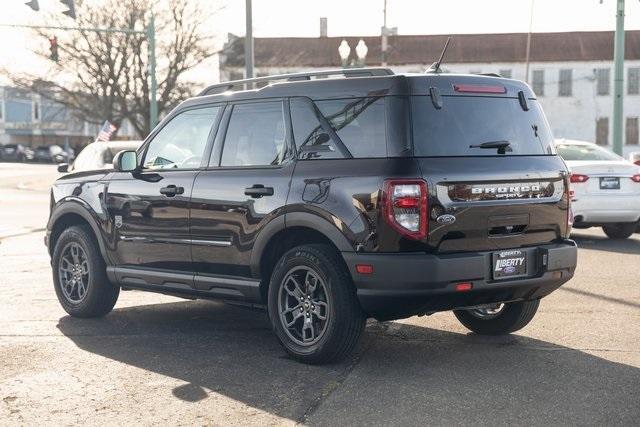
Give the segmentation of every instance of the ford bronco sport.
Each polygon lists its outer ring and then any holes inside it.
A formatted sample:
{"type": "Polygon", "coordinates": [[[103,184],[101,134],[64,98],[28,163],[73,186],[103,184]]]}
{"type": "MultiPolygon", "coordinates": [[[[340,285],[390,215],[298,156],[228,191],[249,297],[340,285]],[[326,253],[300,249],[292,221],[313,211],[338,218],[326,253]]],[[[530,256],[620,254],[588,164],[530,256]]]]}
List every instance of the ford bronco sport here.
{"type": "Polygon", "coordinates": [[[386,320],[451,310],[465,327],[478,334],[507,334],[531,322],[541,299],[573,277],[577,258],[576,244],[568,239],[571,219],[567,168],[552,146],[552,136],[542,110],[530,88],[520,81],[490,76],[433,73],[397,75],[387,69],[369,68],[285,75],[212,85],[168,114],[137,151],[122,151],[115,157],[113,170],[73,173],[60,178],[52,187],[50,216],[45,239],[52,258],[53,279],[59,302],[72,317],[101,317],[112,310],[121,290],[143,290],[190,298],[211,298],[266,307],[275,334],[291,357],[309,363],[323,363],[346,357],[359,340],[367,317],[386,320]]]}

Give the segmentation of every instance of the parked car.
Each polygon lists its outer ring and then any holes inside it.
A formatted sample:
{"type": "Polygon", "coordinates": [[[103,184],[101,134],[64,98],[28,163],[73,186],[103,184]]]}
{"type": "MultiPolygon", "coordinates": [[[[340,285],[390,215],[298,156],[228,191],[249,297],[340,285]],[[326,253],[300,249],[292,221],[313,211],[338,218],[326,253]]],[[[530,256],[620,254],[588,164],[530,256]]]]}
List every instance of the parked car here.
{"type": "Polygon", "coordinates": [[[106,169],[112,168],[114,156],[120,151],[125,150],[135,150],[141,145],[142,141],[133,140],[135,141],[113,141],[109,142],[97,141],[89,144],[83,148],[71,164],[65,163],[58,164],[58,172],[73,172],[106,169]]]}
{"type": "Polygon", "coordinates": [[[10,162],[23,162],[28,159],[29,153],[29,148],[21,144],[6,144],[0,146],[0,160],[10,162]]]}
{"type": "Polygon", "coordinates": [[[35,148],[33,157],[33,161],[37,162],[56,163],[67,163],[73,158],[73,154],[66,151],[61,147],[57,145],[46,145],[44,146],[39,146],[35,148]]]}
{"type": "Polygon", "coordinates": [[[207,88],[201,95],[184,102],[168,115],[137,150],[117,153],[113,171],[82,172],[63,176],[54,185],[45,241],[51,255],[55,290],[62,307],[73,317],[100,317],[112,310],[121,290],[137,289],[191,298],[213,298],[266,307],[275,334],[291,357],[309,363],[324,363],[345,357],[356,346],[368,316],[384,320],[451,310],[463,325],[479,334],[505,334],[521,329],[533,319],[541,299],[572,278],[578,251],[570,236],[569,174],[564,162],[556,154],[547,121],[531,89],[522,82],[490,76],[442,74],[396,75],[386,68],[336,70],[254,79],[248,83],[282,82],[253,90],[242,90],[247,81],[228,82],[207,88]],[[331,78],[338,73],[350,78],[331,78]]]}
{"type": "Polygon", "coordinates": [[[640,166],[640,152],[631,152],[629,156],[629,160],[633,163],[639,166],[640,166]]]}
{"type": "Polygon", "coordinates": [[[571,184],[573,195],[573,202],[574,228],[587,228],[595,226],[602,227],[606,235],[611,238],[620,239],[628,238],[640,227],[640,167],[628,161],[622,157],[590,142],[561,139],[555,141],[556,148],[571,170],[571,184]]]}

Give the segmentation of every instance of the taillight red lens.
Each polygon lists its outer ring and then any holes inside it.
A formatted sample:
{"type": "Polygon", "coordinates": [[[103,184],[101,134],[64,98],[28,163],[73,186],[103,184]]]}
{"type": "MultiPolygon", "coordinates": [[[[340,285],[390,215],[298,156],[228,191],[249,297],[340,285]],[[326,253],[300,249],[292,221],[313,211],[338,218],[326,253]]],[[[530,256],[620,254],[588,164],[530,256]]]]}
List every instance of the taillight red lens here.
{"type": "Polygon", "coordinates": [[[382,207],[385,220],[397,231],[404,236],[413,239],[420,240],[425,238],[428,232],[427,203],[427,186],[425,181],[418,179],[400,179],[396,180],[386,180],[384,184],[382,203],[382,207]]]}
{"type": "Polygon", "coordinates": [[[467,84],[454,84],[453,86],[455,91],[465,93],[463,92],[476,93],[491,93],[502,94],[507,92],[506,87],[502,86],[475,85],[467,84]]]}
{"type": "Polygon", "coordinates": [[[582,183],[586,182],[589,178],[589,176],[581,174],[571,174],[570,177],[570,182],[573,183],[582,183]]]}
{"type": "Polygon", "coordinates": [[[640,183],[640,174],[636,174],[631,177],[631,178],[634,182],[639,183],[640,183]]]}

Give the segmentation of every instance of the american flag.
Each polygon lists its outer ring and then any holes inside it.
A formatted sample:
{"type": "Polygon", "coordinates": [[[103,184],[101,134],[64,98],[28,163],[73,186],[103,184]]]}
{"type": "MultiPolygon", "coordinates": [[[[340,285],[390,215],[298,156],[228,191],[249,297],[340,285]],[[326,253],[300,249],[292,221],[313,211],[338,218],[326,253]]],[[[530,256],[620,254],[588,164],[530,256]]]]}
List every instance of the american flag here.
{"type": "Polygon", "coordinates": [[[112,124],[107,120],[106,120],[103,125],[99,132],[97,137],[97,141],[101,141],[108,142],[113,134],[117,129],[117,127],[112,124]]]}

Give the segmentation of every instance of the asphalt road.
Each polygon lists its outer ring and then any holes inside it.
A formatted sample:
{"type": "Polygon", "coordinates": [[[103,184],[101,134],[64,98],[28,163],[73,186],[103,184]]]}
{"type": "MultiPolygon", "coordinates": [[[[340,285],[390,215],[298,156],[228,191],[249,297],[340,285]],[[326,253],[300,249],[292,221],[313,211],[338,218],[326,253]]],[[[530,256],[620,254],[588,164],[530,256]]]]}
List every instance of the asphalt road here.
{"type": "MultiPolygon", "coordinates": [[[[600,230],[580,231],[574,235],[580,246],[578,274],[570,283],[542,301],[538,315],[528,327],[508,337],[482,337],[467,333],[450,312],[387,323],[369,322],[362,344],[352,359],[334,366],[304,366],[287,358],[271,333],[265,313],[209,301],[187,301],[159,295],[131,291],[122,293],[114,311],[103,319],[77,319],[69,317],[58,305],[52,286],[49,259],[42,242],[43,232],[26,232],[0,240],[0,425],[136,424],[273,425],[302,423],[312,425],[496,425],[582,424],[587,425],[637,425],[640,415],[640,234],[624,241],[607,240],[600,230]]],[[[4,194],[18,194],[32,201],[31,210],[46,209],[48,198],[37,179],[19,191],[5,181],[0,169],[1,227],[10,228],[20,225],[18,212],[26,212],[19,197],[5,200],[4,194]]],[[[51,177],[48,172],[42,174],[42,182],[51,177]]]]}

